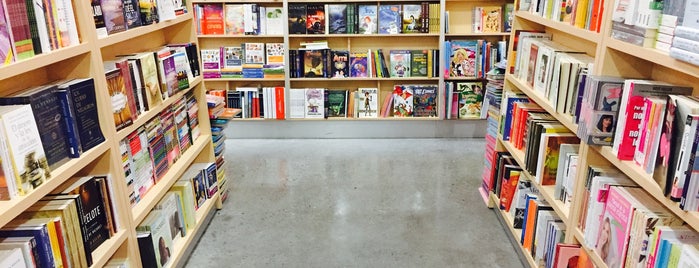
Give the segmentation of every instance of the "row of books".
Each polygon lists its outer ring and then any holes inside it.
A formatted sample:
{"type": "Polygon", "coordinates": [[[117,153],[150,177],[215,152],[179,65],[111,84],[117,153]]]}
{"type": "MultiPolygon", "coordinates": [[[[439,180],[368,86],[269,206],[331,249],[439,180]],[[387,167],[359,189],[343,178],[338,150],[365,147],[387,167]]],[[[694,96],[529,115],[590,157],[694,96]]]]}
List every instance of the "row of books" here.
{"type": "Polygon", "coordinates": [[[166,99],[180,91],[188,89],[192,80],[200,74],[197,48],[195,43],[169,45],[153,51],[143,52],[126,55],[121,55],[115,59],[104,62],[105,72],[109,94],[114,101],[114,113],[115,127],[119,130],[131,125],[137,119],[139,115],[156,107],[166,99]]]}
{"type": "MultiPolygon", "coordinates": [[[[567,0],[531,0],[519,2],[515,10],[530,12],[551,20],[567,23],[578,28],[589,30],[595,32],[600,32],[604,4],[604,0],[575,1],[567,0]]],[[[624,1],[616,1],[615,3],[623,3],[621,8],[616,9],[614,12],[625,9],[633,5],[624,1]]],[[[646,6],[649,10],[652,6],[649,2],[646,6]]]]}
{"type": "Polygon", "coordinates": [[[284,43],[244,43],[239,46],[225,46],[217,48],[206,48],[201,50],[202,65],[203,78],[284,78],[284,67],[285,47],[284,43]]]}
{"type": "Polygon", "coordinates": [[[293,3],[288,6],[288,34],[389,34],[412,33],[439,33],[439,19],[440,3],[423,2],[412,4],[397,4],[383,3],[379,5],[375,4],[331,4],[313,3],[309,4],[293,3]]]}
{"type": "Polygon", "coordinates": [[[489,33],[510,32],[512,27],[512,23],[514,4],[512,3],[508,3],[503,6],[476,6],[473,8],[472,19],[472,33],[489,33]]]}
{"type": "Polygon", "coordinates": [[[194,16],[197,34],[202,35],[284,35],[283,16],[283,10],[281,6],[263,6],[256,4],[206,3],[194,4],[194,16]]]}
{"type": "Polygon", "coordinates": [[[236,89],[227,91],[225,99],[226,108],[240,109],[242,111],[234,118],[254,118],[277,119],[281,120],[285,118],[285,87],[237,87],[236,89]]]}
{"type": "Polygon", "coordinates": [[[136,228],[139,250],[143,267],[151,267],[158,268],[167,266],[174,253],[173,245],[191,232],[197,225],[196,211],[203,206],[205,201],[214,197],[218,190],[218,184],[216,178],[216,163],[193,163],[178,181],[174,184],[160,201],[146,217],[136,228]]]}
{"type": "Polygon", "coordinates": [[[661,5],[655,5],[651,2],[644,0],[633,0],[628,3],[615,3],[615,7],[612,14],[612,38],[643,47],[656,48],[667,53],[673,43],[673,39],[675,28],[679,26],[686,29],[697,28],[698,24],[690,19],[683,22],[683,17],[686,15],[691,16],[694,11],[690,8],[685,10],[686,0],[666,1],[661,5]]]}
{"type": "MultiPolygon", "coordinates": [[[[187,13],[186,5],[184,1],[165,0],[96,0],[91,1],[93,16],[98,38],[102,38],[112,34],[163,21],[173,20],[177,15],[181,15],[187,13]]],[[[72,28],[76,28],[74,23],[72,28]]]]}
{"type": "Polygon", "coordinates": [[[132,206],[138,203],[156,183],[158,183],[167,171],[194,142],[200,134],[198,123],[198,110],[196,101],[191,95],[187,95],[172,104],[146,123],[135,130],[120,142],[120,151],[122,158],[122,163],[129,192],[129,199],[132,206]]]}
{"type": "MultiPolygon", "coordinates": [[[[229,186],[225,171],[225,161],[224,157],[226,136],[224,130],[226,128],[228,121],[241,114],[243,110],[229,105],[228,96],[229,92],[225,90],[209,90],[207,93],[207,104],[209,107],[214,106],[223,106],[225,110],[221,114],[212,113],[211,108],[209,114],[212,136],[212,142],[214,149],[214,154],[217,172],[218,190],[222,202],[228,198],[229,190],[229,186]],[[213,96],[216,98],[209,98],[213,96]]],[[[281,88],[265,88],[262,93],[269,95],[278,92],[284,95],[284,90],[281,88]]],[[[269,111],[275,118],[279,116],[283,117],[284,109],[282,105],[282,108],[274,112],[269,111]]]]}
{"type": "Polygon", "coordinates": [[[65,47],[76,45],[80,43],[74,11],[71,1],[66,0],[24,1],[12,0],[0,2],[0,40],[4,40],[0,44],[0,65],[6,65],[13,62],[27,59],[37,55],[45,53],[65,47]]]}
{"type": "Polygon", "coordinates": [[[503,61],[506,57],[507,45],[506,41],[491,42],[486,40],[448,40],[444,42],[444,56],[446,65],[444,73],[446,79],[452,78],[480,79],[485,78],[486,74],[494,67],[496,63],[503,61]]]}
{"type": "Polygon", "coordinates": [[[370,49],[366,52],[352,52],[344,50],[334,50],[322,49],[308,49],[290,50],[290,77],[295,78],[306,77],[310,78],[319,77],[334,78],[363,77],[395,78],[404,77],[437,77],[438,54],[439,50],[389,50],[389,58],[385,57],[382,49],[370,49]]]}
{"type": "Polygon", "coordinates": [[[83,177],[75,177],[68,180],[54,191],[32,205],[17,217],[0,229],[0,251],[12,251],[11,255],[0,258],[1,263],[13,263],[18,266],[2,266],[6,267],[90,267],[92,263],[92,253],[107,240],[123,228],[119,223],[119,215],[116,209],[115,190],[115,183],[109,175],[91,175],[83,177]]]}
{"type": "Polygon", "coordinates": [[[467,82],[463,81],[446,81],[445,84],[445,113],[447,119],[476,119],[485,118],[485,110],[483,108],[485,84],[484,81],[473,81],[467,82]]]}
{"type": "Polygon", "coordinates": [[[98,121],[94,82],[91,78],[55,82],[21,91],[16,94],[0,98],[0,113],[2,133],[0,144],[7,149],[0,150],[4,175],[0,182],[0,200],[11,200],[28,194],[51,178],[51,171],[66,162],[70,158],[78,158],[82,153],[105,141],[98,121]]]}

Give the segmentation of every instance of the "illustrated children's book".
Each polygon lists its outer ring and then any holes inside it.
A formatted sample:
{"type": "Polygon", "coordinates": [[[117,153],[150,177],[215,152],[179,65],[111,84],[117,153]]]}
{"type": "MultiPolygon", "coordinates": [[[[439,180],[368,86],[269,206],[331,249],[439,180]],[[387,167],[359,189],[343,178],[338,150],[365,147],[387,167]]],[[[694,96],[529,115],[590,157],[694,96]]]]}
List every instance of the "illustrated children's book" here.
{"type": "Polygon", "coordinates": [[[478,45],[478,41],[474,40],[451,40],[450,57],[450,69],[449,76],[451,77],[476,78],[476,57],[478,45]]]}
{"type": "Polygon", "coordinates": [[[411,117],[413,114],[413,110],[414,106],[413,101],[413,90],[412,86],[402,85],[395,85],[393,92],[393,113],[394,117],[411,117]]]}
{"type": "Polygon", "coordinates": [[[329,19],[328,24],[328,29],[330,34],[343,34],[347,33],[347,4],[328,4],[328,10],[326,10],[329,19]]]}
{"type": "Polygon", "coordinates": [[[456,85],[456,91],[459,92],[459,96],[458,105],[459,109],[458,118],[462,119],[469,118],[480,118],[483,99],[483,86],[482,82],[457,82],[456,85]]]}
{"type": "Polygon", "coordinates": [[[402,33],[416,33],[420,32],[422,26],[421,23],[421,18],[422,10],[421,5],[417,4],[403,4],[402,27],[402,33]]]}
{"type": "Polygon", "coordinates": [[[349,65],[350,73],[350,77],[367,77],[368,75],[367,54],[365,53],[351,53],[350,56],[350,67],[349,65]]]}
{"type": "Polygon", "coordinates": [[[333,78],[344,78],[349,77],[350,73],[349,72],[349,60],[350,56],[348,51],[332,51],[331,54],[332,55],[331,62],[332,62],[331,67],[331,74],[333,78]]]}
{"type": "Polygon", "coordinates": [[[305,90],[305,118],[323,118],[325,109],[324,108],[324,89],[320,88],[309,88],[305,90]]]}
{"type": "Polygon", "coordinates": [[[378,28],[378,34],[396,34],[400,33],[402,29],[401,10],[401,5],[388,5],[390,4],[383,5],[383,4],[379,7],[378,28]]]}
{"type": "Polygon", "coordinates": [[[359,118],[378,118],[378,88],[358,88],[357,94],[358,96],[357,106],[356,110],[359,118]]]}
{"type": "Polygon", "coordinates": [[[411,59],[411,54],[409,50],[391,50],[389,55],[390,61],[390,77],[410,77],[411,71],[410,73],[411,59]]]}
{"type": "Polygon", "coordinates": [[[308,4],[306,10],[306,34],[325,34],[325,23],[326,25],[325,15],[324,4],[308,4]]]}
{"type": "Polygon", "coordinates": [[[358,18],[357,24],[359,27],[359,34],[377,34],[377,15],[378,11],[377,9],[377,5],[367,5],[363,4],[358,6],[358,18]]]}
{"type": "Polygon", "coordinates": [[[437,96],[437,85],[416,85],[412,87],[414,92],[413,99],[414,106],[413,117],[437,117],[437,106],[436,102],[437,96]]]}

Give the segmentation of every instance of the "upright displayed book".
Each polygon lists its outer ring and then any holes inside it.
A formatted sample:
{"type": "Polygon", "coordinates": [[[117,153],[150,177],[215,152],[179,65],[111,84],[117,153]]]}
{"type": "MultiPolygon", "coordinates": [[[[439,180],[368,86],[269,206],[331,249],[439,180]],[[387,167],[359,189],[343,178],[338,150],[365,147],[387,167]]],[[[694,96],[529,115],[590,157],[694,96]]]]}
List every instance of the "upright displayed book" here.
{"type": "Polygon", "coordinates": [[[357,23],[360,34],[374,34],[378,33],[377,25],[378,13],[378,8],[376,4],[358,4],[357,7],[358,20],[357,23]]]}
{"type": "Polygon", "coordinates": [[[355,95],[359,98],[354,102],[357,107],[355,110],[357,114],[356,118],[378,118],[378,89],[374,88],[358,88],[357,94],[355,95]]]}
{"type": "Polygon", "coordinates": [[[401,5],[394,5],[387,4],[379,6],[378,15],[378,34],[397,34],[402,32],[401,5]]]}
{"type": "Polygon", "coordinates": [[[398,85],[394,87],[393,94],[393,113],[392,111],[394,117],[413,117],[413,112],[414,107],[413,98],[414,92],[412,86],[402,86],[398,85]]]}
{"type": "Polygon", "coordinates": [[[310,88],[305,90],[305,118],[324,118],[324,110],[325,112],[324,103],[324,89],[314,88],[310,88]]]}

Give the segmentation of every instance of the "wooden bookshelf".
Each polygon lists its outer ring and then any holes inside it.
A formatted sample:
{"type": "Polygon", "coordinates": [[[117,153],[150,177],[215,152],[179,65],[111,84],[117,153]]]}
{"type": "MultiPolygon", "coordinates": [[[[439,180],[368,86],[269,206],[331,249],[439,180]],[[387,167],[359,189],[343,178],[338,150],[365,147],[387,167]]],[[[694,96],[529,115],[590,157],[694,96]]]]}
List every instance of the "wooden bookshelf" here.
{"type": "Polygon", "coordinates": [[[173,255],[173,259],[164,268],[172,267],[177,267],[173,264],[180,263],[187,258],[186,253],[187,247],[191,245],[196,238],[202,234],[206,226],[208,226],[208,222],[206,222],[207,215],[209,215],[216,206],[216,200],[220,199],[218,191],[215,197],[211,199],[207,199],[203,205],[197,209],[196,214],[196,226],[192,229],[187,231],[187,235],[184,237],[180,237],[173,245],[172,249],[173,255]]]}
{"type": "Polygon", "coordinates": [[[206,82],[257,82],[261,81],[265,82],[285,82],[284,78],[265,78],[261,79],[253,78],[207,78],[203,80],[206,82]]]}
{"type": "Polygon", "coordinates": [[[589,31],[590,30],[581,29],[567,23],[554,21],[529,12],[521,11],[516,11],[514,15],[518,18],[532,22],[551,29],[554,29],[561,32],[568,33],[577,37],[584,40],[595,43],[599,43],[602,41],[602,37],[600,33],[589,31]]]}
{"type": "Polygon", "coordinates": [[[445,36],[446,37],[452,38],[457,37],[492,37],[490,36],[508,37],[512,34],[508,32],[500,32],[498,33],[446,33],[445,36]]]}
{"type": "Polygon", "coordinates": [[[103,267],[120,246],[125,242],[128,237],[129,233],[127,230],[120,230],[96,249],[92,254],[93,260],[93,264],[89,267],[103,267]]]}
{"type": "Polygon", "coordinates": [[[515,229],[512,223],[514,219],[509,213],[505,211],[500,209],[497,206],[494,208],[496,216],[506,228],[509,232],[510,238],[513,243],[513,247],[517,250],[519,255],[524,257],[529,267],[538,267],[535,262],[531,254],[526,250],[524,248],[521,243],[519,243],[522,233],[522,229],[515,229]]]}
{"type": "Polygon", "coordinates": [[[540,93],[536,92],[527,84],[516,78],[510,74],[506,74],[506,81],[514,85],[518,89],[525,94],[537,104],[541,107],[547,112],[555,117],[556,119],[573,133],[577,133],[578,126],[574,122],[571,116],[567,114],[563,114],[557,113],[555,107],[553,107],[546,97],[542,96],[540,93]]]}
{"type": "Polygon", "coordinates": [[[581,244],[581,248],[586,251],[590,259],[597,268],[606,268],[608,267],[594,249],[591,249],[584,245],[584,242],[583,244],[584,239],[583,235],[580,229],[576,228],[572,231],[574,236],[581,244]]]}
{"type": "MultiPolygon", "coordinates": [[[[276,38],[280,39],[284,37],[283,35],[225,35],[227,34],[219,35],[203,34],[199,34],[198,33],[197,38],[202,38],[202,39],[206,38],[215,39],[227,39],[232,38],[241,39],[250,38],[248,39],[268,38],[276,38]]],[[[197,1],[197,3],[202,3],[202,1],[197,1]]]]}
{"type": "Polygon", "coordinates": [[[62,48],[46,53],[35,56],[29,59],[12,63],[6,66],[0,66],[0,81],[8,79],[36,69],[42,68],[54,63],[75,57],[89,52],[91,48],[90,44],[83,43],[70,47],[62,48]]]}

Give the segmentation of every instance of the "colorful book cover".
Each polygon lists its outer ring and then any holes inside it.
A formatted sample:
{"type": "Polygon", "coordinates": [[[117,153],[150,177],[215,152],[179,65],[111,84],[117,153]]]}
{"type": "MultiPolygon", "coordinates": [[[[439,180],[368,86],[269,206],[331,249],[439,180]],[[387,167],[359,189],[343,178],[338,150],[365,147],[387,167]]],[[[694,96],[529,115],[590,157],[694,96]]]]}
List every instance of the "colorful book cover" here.
{"type": "Polygon", "coordinates": [[[514,13],[514,4],[512,3],[507,3],[504,8],[503,19],[503,32],[511,32],[512,28],[514,13]]]}
{"type": "Polygon", "coordinates": [[[368,77],[367,53],[351,53],[350,56],[350,67],[349,65],[350,73],[350,77],[368,77]]]}
{"type": "Polygon", "coordinates": [[[410,68],[411,64],[411,54],[409,50],[391,50],[389,55],[390,65],[390,77],[410,77],[411,72],[410,68]]]}
{"type": "Polygon", "coordinates": [[[172,253],[174,249],[171,235],[170,226],[167,215],[158,210],[150,212],[142,224],[135,228],[136,230],[142,232],[149,232],[152,237],[152,244],[150,245],[154,251],[156,268],[163,267],[167,265],[172,257],[172,253]]]}
{"type": "Polygon", "coordinates": [[[449,76],[453,77],[476,78],[476,57],[478,46],[478,41],[474,40],[451,40],[450,57],[449,76]]]}
{"type": "Polygon", "coordinates": [[[265,64],[265,43],[244,43],[244,51],[243,55],[245,56],[244,63],[247,64],[265,64]]]}
{"type": "Polygon", "coordinates": [[[412,117],[414,105],[413,100],[413,90],[412,86],[402,85],[395,85],[393,92],[393,117],[412,117]]]}
{"type": "Polygon", "coordinates": [[[334,50],[331,51],[332,59],[331,72],[333,78],[345,78],[350,76],[349,60],[350,56],[349,51],[344,51],[334,50]]]}
{"type": "Polygon", "coordinates": [[[141,21],[143,25],[148,25],[159,22],[157,2],[154,0],[139,0],[139,4],[141,17],[141,21]]]}
{"type": "Polygon", "coordinates": [[[395,4],[383,4],[379,6],[378,14],[378,34],[396,34],[401,33],[402,29],[401,5],[395,4]]]}
{"type": "Polygon", "coordinates": [[[288,30],[289,34],[306,34],[306,3],[290,3],[288,6],[288,25],[289,29],[288,30]]]}
{"type": "Polygon", "coordinates": [[[377,34],[377,15],[378,11],[377,5],[361,4],[357,6],[358,11],[358,15],[359,21],[357,22],[360,35],[361,34],[377,34]]]}
{"type": "Polygon", "coordinates": [[[487,33],[493,33],[502,32],[502,6],[483,6],[482,23],[482,32],[487,33]]]}
{"type": "Polygon", "coordinates": [[[428,77],[428,54],[431,52],[428,50],[413,50],[409,52],[411,53],[410,62],[410,77],[428,77]]]}
{"type": "Polygon", "coordinates": [[[624,262],[625,252],[623,251],[625,242],[628,238],[628,231],[631,222],[634,209],[629,201],[621,191],[626,191],[621,187],[611,187],[607,197],[607,203],[600,224],[595,251],[608,267],[621,267],[624,262]]]}
{"type": "Polygon", "coordinates": [[[130,29],[138,27],[142,25],[140,12],[139,1],[135,0],[124,0],[123,6],[124,10],[124,16],[126,29],[130,29]]]}
{"type": "Polygon", "coordinates": [[[76,201],[81,202],[78,206],[78,216],[82,219],[81,226],[83,230],[84,243],[85,243],[90,252],[94,252],[100,245],[110,237],[110,233],[107,216],[108,211],[106,211],[103,197],[100,184],[95,179],[96,177],[88,176],[90,177],[75,177],[67,182],[68,187],[61,194],[75,195],[80,198],[76,201]]]}
{"type": "Polygon", "coordinates": [[[358,93],[358,101],[357,106],[358,104],[357,112],[359,118],[378,118],[378,88],[358,88],[357,95],[358,93]]]}
{"type": "Polygon", "coordinates": [[[14,60],[21,60],[33,57],[34,55],[33,44],[26,6],[26,2],[22,0],[4,0],[3,2],[5,10],[5,23],[9,26],[10,30],[12,46],[14,56],[14,60]]]}
{"type": "Polygon", "coordinates": [[[242,72],[243,58],[243,47],[231,46],[233,47],[222,47],[223,65],[221,69],[222,75],[223,76],[230,72],[242,72]]]}
{"type": "Polygon", "coordinates": [[[173,96],[179,89],[179,83],[177,77],[177,72],[174,55],[171,55],[161,59],[161,66],[162,70],[161,75],[162,75],[161,80],[161,91],[166,88],[166,92],[162,92],[168,96],[173,96]]]}
{"type": "Polygon", "coordinates": [[[413,94],[414,109],[413,116],[418,117],[437,117],[437,85],[415,85],[413,94]]]}
{"type": "Polygon", "coordinates": [[[480,118],[483,99],[483,82],[456,82],[456,91],[459,92],[458,108],[458,118],[462,119],[471,118],[480,118]]]}
{"type": "Polygon", "coordinates": [[[560,144],[579,144],[580,142],[578,137],[571,133],[543,133],[541,137],[538,162],[537,165],[536,176],[537,180],[540,185],[556,185],[556,180],[558,168],[558,163],[560,155],[560,144]]]}
{"type": "Polygon", "coordinates": [[[223,5],[219,3],[217,4],[203,4],[202,34],[207,35],[219,35],[225,33],[224,24],[223,5]]]}
{"type": "Polygon", "coordinates": [[[331,34],[343,34],[347,33],[347,4],[328,4],[328,8],[327,12],[328,16],[329,32],[331,34]]]}
{"type": "Polygon", "coordinates": [[[500,197],[500,208],[509,213],[511,206],[518,184],[519,180],[522,170],[519,166],[513,165],[505,165],[503,172],[501,188],[500,197]]]}
{"type": "Polygon", "coordinates": [[[13,56],[11,39],[9,25],[5,16],[4,5],[0,5],[0,66],[10,64],[13,60],[13,56]]]}
{"type": "Polygon", "coordinates": [[[201,49],[202,71],[204,78],[220,78],[221,74],[221,60],[220,49],[201,49]]]}
{"type": "Polygon", "coordinates": [[[307,50],[301,50],[303,57],[303,77],[325,77],[325,54],[326,54],[324,49],[311,49],[307,50]]]}
{"type": "Polygon", "coordinates": [[[325,15],[324,4],[308,4],[306,8],[306,34],[325,34],[325,26],[326,22],[325,15]]]}
{"type": "Polygon", "coordinates": [[[244,12],[242,4],[224,4],[225,14],[225,33],[228,35],[245,35],[244,22],[244,12]]]}
{"type": "Polygon", "coordinates": [[[422,27],[421,20],[422,9],[421,5],[417,4],[403,4],[402,23],[402,33],[416,33],[420,32],[422,27]]]}
{"type": "Polygon", "coordinates": [[[284,49],[285,51],[284,43],[265,43],[265,48],[266,64],[269,65],[284,65],[284,49]]]}
{"type": "Polygon", "coordinates": [[[158,78],[158,71],[156,62],[153,53],[142,53],[137,56],[141,69],[142,78],[144,87],[146,92],[146,100],[148,104],[148,107],[157,107],[161,103],[163,99],[158,78]]]}
{"type": "Polygon", "coordinates": [[[324,103],[324,89],[316,88],[309,88],[305,90],[305,118],[324,118],[324,110],[325,112],[324,103]]]}
{"type": "Polygon", "coordinates": [[[132,115],[133,111],[131,111],[126,93],[125,82],[120,70],[118,69],[107,70],[105,74],[107,84],[107,88],[112,105],[112,109],[114,121],[117,130],[122,129],[132,124],[132,115]]]}
{"type": "Polygon", "coordinates": [[[346,117],[347,102],[348,92],[347,90],[325,90],[326,99],[325,104],[325,117],[346,117]]]}

